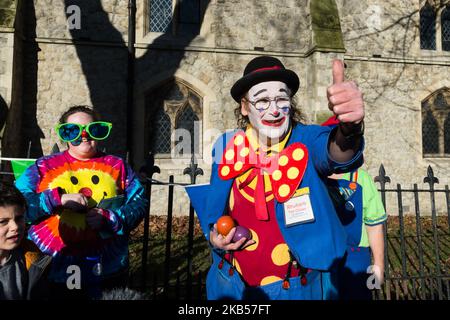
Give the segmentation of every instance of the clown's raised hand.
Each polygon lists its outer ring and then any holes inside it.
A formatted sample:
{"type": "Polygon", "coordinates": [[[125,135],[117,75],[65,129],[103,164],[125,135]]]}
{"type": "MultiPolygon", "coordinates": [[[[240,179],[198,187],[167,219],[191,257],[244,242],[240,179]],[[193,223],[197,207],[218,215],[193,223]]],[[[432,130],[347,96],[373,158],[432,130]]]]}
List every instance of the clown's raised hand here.
{"type": "Polygon", "coordinates": [[[342,125],[344,134],[351,133],[353,127],[359,127],[364,117],[364,106],[363,95],[357,85],[354,81],[345,81],[344,74],[344,65],[342,61],[335,59],[332,66],[333,84],[327,88],[327,93],[329,109],[335,114],[342,125]]]}
{"type": "Polygon", "coordinates": [[[334,60],[332,70],[333,80],[333,84],[327,89],[327,93],[329,109],[333,112],[339,122],[338,130],[333,134],[329,148],[330,155],[335,161],[342,162],[349,161],[356,153],[360,146],[364,130],[364,106],[363,95],[355,82],[351,81],[345,81],[344,74],[344,63],[340,60],[334,60]]]}

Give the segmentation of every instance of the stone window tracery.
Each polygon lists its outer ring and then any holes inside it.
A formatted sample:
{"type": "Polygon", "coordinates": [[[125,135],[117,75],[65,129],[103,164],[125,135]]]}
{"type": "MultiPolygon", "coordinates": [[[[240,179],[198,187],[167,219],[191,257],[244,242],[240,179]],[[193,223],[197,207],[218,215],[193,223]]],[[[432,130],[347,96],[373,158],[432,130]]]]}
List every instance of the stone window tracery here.
{"type": "Polygon", "coordinates": [[[428,1],[420,11],[420,49],[436,50],[436,13],[432,5],[428,1]]]}
{"type": "Polygon", "coordinates": [[[447,88],[442,88],[431,95],[422,102],[422,148],[424,157],[450,157],[450,90],[447,88]]]}
{"type": "Polygon", "coordinates": [[[172,80],[158,87],[150,92],[146,97],[146,113],[147,133],[150,143],[149,149],[158,157],[163,158],[177,157],[186,158],[190,158],[194,151],[196,157],[201,157],[201,141],[202,129],[201,125],[202,113],[202,97],[186,84],[176,80],[172,80]]]}
{"type": "Polygon", "coordinates": [[[450,51],[450,5],[449,5],[442,11],[441,16],[441,32],[442,32],[441,36],[442,46],[442,50],[446,51],[450,51]]]}

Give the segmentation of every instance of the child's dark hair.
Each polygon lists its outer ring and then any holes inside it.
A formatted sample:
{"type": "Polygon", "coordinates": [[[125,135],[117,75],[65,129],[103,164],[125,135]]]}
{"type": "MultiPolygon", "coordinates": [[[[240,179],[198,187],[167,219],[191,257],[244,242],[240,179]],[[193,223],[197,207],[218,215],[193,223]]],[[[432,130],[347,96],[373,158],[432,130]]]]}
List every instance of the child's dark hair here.
{"type": "Polygon", "coordinates": [[[69,116],[76,113],[81,112],[85,113],[89,115],[93,118],[93,121],[99,121],[100,119],[100,114],[93,110],[93,108],[89,106],[85,105],[76,105],[71,107],[60,116],[59,122],[60,124],[65,123],[66,123],[69,116]]]}
{"type": "Polygon", "coordinates": [[[25,198],[19,190],[13,185],[5,183],[0,183],[0,207],[15,206],[17,206],[21,208],[25,211],[27,207],[26,200],[25,198]]]}

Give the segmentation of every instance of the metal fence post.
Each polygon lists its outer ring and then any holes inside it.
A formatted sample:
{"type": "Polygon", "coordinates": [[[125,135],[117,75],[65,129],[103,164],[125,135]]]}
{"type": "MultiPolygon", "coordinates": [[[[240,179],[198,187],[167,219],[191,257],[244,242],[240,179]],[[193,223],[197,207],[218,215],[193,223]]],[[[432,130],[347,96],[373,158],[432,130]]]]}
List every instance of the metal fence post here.
{"type": "Polygon", "coordinates": [[[422,299],[425,299],[425,284],[424,275],[425,277],[424,270],[423,250],[422,241],[422,227],[420,215],[420,208],[419,203],[418,188],[417,184],[414,184],[414,198],[415,202],[416,224],[416,232],[418,245],[419,255],[419,269],[421,288],[420,295],[422,299]]]}
{"type": "Polygon", "coordinates": [[[404,231],[403,207],[402,191],[401,186],[401,185],[397,184],[398,207],[399,212],[400,244],[402,264],[402,275],[403,279],[400,283],[401,287],[405,295],[409,296],[409,292],[407,284],[407,282],[405,286],[405,279],[407,279],[406,253],[406,245],[404,231]]]}
{"type": "MultiPolygon", "coordinates": [[[[385,253],[384,251],[385,259],[385,289],[386,299],[389,300],[391,299],[390,289],[389,268],[388,245],[387,232],[388,224],[386,220],[384,231],[385,253]]],[[[381,193],[382,202],[385,210],[387,213],[386,206],[386,195],[385,184],[391,182],[390,177],[386,175],[386,173],[383,164],[381,164],[379,170],[379,176],[375,177],[374,181],[380,183],[381,193]]]]}
{"type": "Polygon", "coordinates": [[[447,184],[445,187],[446,200],[447,206],[447,214],[448,228],[449,233],[450,231],[450,194],[449,187],[447,184]]]}
{"type": "MultiPolygon", "coordinates": [[[[186,296],[188,299],[192,297],[192,266],[193,250],[194,228],[194,209],[190,203],[189,216],[188,244],[187,253],[187,268],[186,291],[186,296]]],[[[184,175],[188,174],[190,176],[190,180],[191,184],[196,184],[196,176],[204,174],[202,169],[198,167],[195,156],[196,155],[192,154],[190,166],[184,169],[183,174],[184,175]]]]}
{"type": "Polygon", "coordinates": [[[164,266],[164,297],[166,298],[170,297],[168,295],[170,275],[170,259],[171,253],[172,231],[172,227],[173,205],[174,181],[174,176],[170,174],[169,181],[168,206],[167,212],[166,235],[165,259],[164,266]]]}
{"type": "Polygon", "coordinates": [[[160,168],[154,165],[154,155],[150,152],[146,161],[146,163],[139,171],[141,178],[143,178],[145,182],[146,190],[146,195],[148,202],[148,209],[144,217],[144,229],[143,242],[141,263],[142,271],[142,288],[144,289],[147,284],[147,264],[148,260],[149,240],[150,232],[149,234],[150,214],[151,196],[152,184],[151,179],[154,173],[160,173],[160,168]]]}
{"type": "Polygon", "coordinates": [[[429,184],[432,215],[433,230],[434,240],[434,245],[436,260],[436,279],[438,287],[438,292],[439,300],[442,300],[442,296],[443,294],[442,289],[441,272],[440,263],[439,246],[439,242],[437,232],[437,219],[436,214],[435,199],[434,184],[440,183],[439,182],[438,178],[434,177],[434,174],[431,166],[428,166],[427,173],[427,177],[424,178],[423,182],[429,184]]]}

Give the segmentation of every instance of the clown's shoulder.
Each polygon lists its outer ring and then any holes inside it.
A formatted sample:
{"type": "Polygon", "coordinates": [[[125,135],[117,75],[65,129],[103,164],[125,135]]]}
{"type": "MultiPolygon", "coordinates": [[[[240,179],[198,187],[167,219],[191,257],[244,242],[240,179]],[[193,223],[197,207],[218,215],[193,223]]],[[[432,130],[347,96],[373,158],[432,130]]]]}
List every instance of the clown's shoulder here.
{"type": "Polygon", "coordinates": [[[292,133],[292,137],[293,136],[301,135],[303,139],[301,140],[309,141],[314,139],[321,135],[325,134],[327,135],[331,132],[332,128],[328,127],[321,126],[316,124],[309,124],[297,123],[293,125],[292,133]]]}
{"type": "Polygon", "coordinates": [[[244,130],[242,129],[231,129],[233,130],[228,130],[219,136],[214,143],[212,149],[212,157],[214,161],[213,162],[219,163],[222,157],[223,150],[224,150],[228,142],[239,132],[244,132],[244,130]]]}
{"type": "MultiPolygon", "coordinates": [[[[328,134],[333,128],[312,124],[294,123],[293,128],[293,133],[294,135],[298,134],[302,134],[305,138],[312,138],[322,134],[328,134]]],[[[228,130],[218,137],[215,142],[213,146],[213,156],[215,155],[214,152],[222,151],[230,139],[240,132],[244,132],[245,130],[241,128],[235,129],[228,130]]]]}

